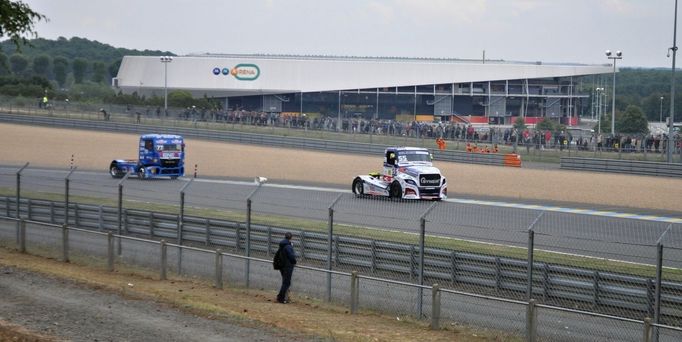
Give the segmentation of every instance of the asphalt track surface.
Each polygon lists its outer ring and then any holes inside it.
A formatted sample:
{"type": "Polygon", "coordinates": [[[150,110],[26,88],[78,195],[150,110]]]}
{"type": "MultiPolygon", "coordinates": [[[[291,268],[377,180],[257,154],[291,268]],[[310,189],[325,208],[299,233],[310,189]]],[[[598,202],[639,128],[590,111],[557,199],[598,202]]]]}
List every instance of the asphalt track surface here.
{"type": "MultiPolygon", "coordinates": [[[[420,217],[426,213],[426,234],[510,246],[526,247],[528,243],[528,228],[533,225],[536,249],[652,265],[656,264],[656,244],[668,229],[662,241],[665,247],[664,266],[682,268],[682,220],[678,217],[641,215],[519,203],[484,201],[467,198],[450,198],[445,202],[394,201],[377,198],[357,198],[347,189],[341,189],[265,183],[259,190],[253,181],[198,178],[184,189],[186,206],[208,208],[245,213],[247,198],[251,195],[253,215],[273,215],[327,221],[330,204],[334,203],[334,224],[361,226],[371,229],[386,230],[417,234],[420,229],[420,217]]],[[[190,178],[181,178],[175,181],[164,179],[141,180],[132,177],[122,184],[125,201],[179,205],[181,190],[190,178]]],[[[105,172],[76,171],[70,176],[70,195],[117,199],[119,179],[114,179],[105,172]]],[[[67,170],[29,168],[21,173],[21,192],[37,192],[64,193],[67,170]]],[[[0,187],[16,189],[16,167],[0,166],[0,187]]]]}

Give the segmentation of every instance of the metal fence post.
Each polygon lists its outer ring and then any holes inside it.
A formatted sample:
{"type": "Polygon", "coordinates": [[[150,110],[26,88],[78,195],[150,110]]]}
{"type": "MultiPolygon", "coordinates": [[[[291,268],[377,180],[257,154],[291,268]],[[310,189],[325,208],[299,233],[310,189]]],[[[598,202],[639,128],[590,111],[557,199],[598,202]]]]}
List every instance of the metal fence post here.
{"type": "Polygon", "coordinates": [[[651,318],[647,317],[645,319],[644,317],[644,322],[643,327],[644,325],[643,336],[643,342],[651,342],[652,333],[651,318]]]}
{"type": "Polygon", "coordinates": [[[118,242],[118,247],[117,254],[120,255],[122,254],[122,248],[120,235],[122,235],[122,227],[123,205],[123,182],[129,178],[130,172],[127,172],[124,176],[118,183],[118,220],[117,235],[119,235],[118,242]]]}
{"type": "MultiPolygon", "coordinates": [[[[180,211],[177,229],[177,244],[182,246],[183,238],[184,225],[185,209],[185,191],[192,183],[196,177],[196,171],[195,173],[195,177],[191,178],[190,181],[183,186],[180,191],[180,211]]],[[[182,266],[182,255],[183,249],[179,248],[178,252],[177,269],[178,274],[181,274],[182,266]]],[[[207,233],[208,236],[208,230],[207,233]]]]}
{"type": "Polygon", "coordinates": [[[245,267],[245,284],[246,288],[249,288],[250,280],[250,260],[248,257],[250,257],[250,245],[251,223],[252,199],[248,198],[247,201],[247,207],[246,228],[245,255],[247,256],[245,267]]]}
{"type": "Polygon", "coordinates": [[[432,309],[431,330],[435,330],[439,329],[440,318],[441,308],[441,295],[440,286],[437,284],[433,284],[432,289],[432,309]]]}
{"type": "Polygon", "coordinates": [[[160,245],[160,280],[166,280],[167,278],[167,244],[165,240],[161,240],[160,245]]]}
{"type": "Polygon", "coordinates": [[[72,174],[76,169],[76,167],[73,167],[70,172],[69,172],[65,178],[65,194],[64,215],[64,224],[67,225],[69,224],[69,212],[70,190],[70,177],[72,174]]]}
{"type": "MultiPolygon", "coordinates": [[[[246,257],[245,264],[245,284],[246,288],[249,288],[250,282],[250,266],[251,246],[251,225],[252,203],[252,197],[256,194],[263,184],[268,179],[261,177],[256,177],[257,188],[253,190],[247,198],[246,226],[246,240],[245,253],[246,257]]],[[[237,243],[238,246],[238,240],[237,243]]]]}
{"type": "Polygon", "coordinates": [[[19,229],[18,233],[19,239],[19,250],[22,254],[26,252],[26,224],[25,220],[21,219],[19,221],[19,229]]]}
{"type": "Polygon", "coordinates": [[[351,285],[350,300],[351,314],[356,314],[357,312],[359,296],[359,283],[358,272],[354,270],[351,274],[351,285]]]}
{"type": "MultiPolygon", "coordinates": [[[[439,202],[434,202],[423,213],[420,218],[420,226],[419,249],[419,285],[424,285],[424,268],[425,246],[425,239],[426,217],[436,206],[439,202]]],[[[423,287],[418,287],[418,317],[421,319],[423,316],[423,287]]]]}
{"type": "Polygon", "coordinates": [[[526,299],[528,300],[532,298],[533,276],[534,254],[534,232],[532,229],[528,231],[528,247],[527,245],[528,250],[527,281],[526,299]]]}
{"type": "Polygon", "coordinates": [[[107,234],[107,263],[109,273],[114,271],[114,242],[113,235],[110,231],[107,234]]]}
{"type": "Polygon", "coordinates": [[[69,263],[67,262],[71,261],[69,259],[69,230],[67,226],[67,224],[63,224],[62,227],[62,256],[63,262],[69,263]]]}
{"type": "Polygon", "coordinates": [[[537,314],[535,303],[536,304],[535,299],[529,299],[527,309],[526,332],[526,340],[529,342],[536,342],[537,314]]]}
{"type": "Polygon", "coordinates": [[[214,284],[216,288],[221,289],[223,289],[223,257],[221,249],[217,249],[216,251],[215,260],[215,280],[214,284]]]}
{"type": "Polygon", "coordinates": [[[339,194],[329,207],[328,210],[328,247],[327,264],[327,268],[330,272],[327,273],[327,301],[331,303],[332,293],[332,272],[331,274],[333,258],[333,224],[334,210],[333,208],[343,195],[339,194]]]}
{"type": "Polygon", "coordinates": [[[537,223],[544,214],[546,212],[542,211],[534,220],[528,228],[528,244],[527,249],[528,249],[527,284],[526,296],[528,301],[532,298],[533,276],[534,254],[534,228],[537,223]]]}
{"type": "MultiPolygon", "coordinates": [[[[655,289],[655,299],[654,316],[653,323],[660,323],[661,299],[662,268],[663,254],[663,241],[666,235],[672,228],[672,224],[671,223],[663,233],[662,233],[657,242],[656,272],[655,289]]],[[[653,332],[653,341],[658,341],[659,333],[659,329],[656,327],[654,327],[653,332]]]]}
{"type": "MultiPolygon", "coordinates": [[[[21,194],[20,196],[21,182],[21,173],[29,164],[28,162],[16,172],[16,189],[15,218],[18,220],[20,219],[20,202],[21,194]]],[[[17,221],[17,234],[16,238],[18,245],[21,239],[19,235],[21,230],[20,226],[20,222],[21,221],[17,221]]]]}
{"type": "Polygon", "coordinates": [[[19,219],[20,217],[20,201],[21,177],[21,173],[29,164],[28,162],[16,172],[16,209],[15,218],[19,219]]]}

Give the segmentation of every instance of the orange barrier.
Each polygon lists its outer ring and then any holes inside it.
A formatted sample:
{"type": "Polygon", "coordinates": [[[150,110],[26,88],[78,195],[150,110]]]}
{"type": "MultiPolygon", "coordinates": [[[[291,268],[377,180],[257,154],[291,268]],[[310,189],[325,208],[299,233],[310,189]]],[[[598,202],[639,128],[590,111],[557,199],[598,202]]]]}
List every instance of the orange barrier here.
{"type": "Polygon", "coordinates": [[[511,153],[509,153],[504,155],[504,166],[515,167],[521,167],[521,156],[517,154],[511,153]]]}

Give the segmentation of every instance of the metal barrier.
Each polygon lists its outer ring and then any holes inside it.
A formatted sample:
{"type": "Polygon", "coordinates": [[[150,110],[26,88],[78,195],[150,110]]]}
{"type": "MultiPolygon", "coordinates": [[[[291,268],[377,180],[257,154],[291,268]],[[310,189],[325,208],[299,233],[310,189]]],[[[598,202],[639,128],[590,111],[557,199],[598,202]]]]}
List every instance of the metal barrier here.
{"type": "MultiPolygon", "coordinates": [[[[277,250],[278,240],[272,238],[290,230],[300,242],[296,250],[304,260],[323,265],[331,255],[335,269],[359,270],[375,275],[389,275],[393,278],[414,280],[421,269],[417,259],[419,246],[415,245],[334,234],[330,252],[327,234],[305,231],[289,227],[278,227],[250,224],[250,251],[262,255],[270,255],[277,250]]],[[[544,304],[569,302],[609,314],[617,308],[619,313],[636,318],[654,314],[656,301],[654,294],[655,279],[573,267],[561,266],[537,261],[533,263],[534,281],[532,287],[533,294],[544,304]]],[[[429,281],[437,282],[443,288],[478,288],[484,293],[502,294],[512,298],[527,298],[528,261],[438,248],[424,248],[423,268],[429,281]]],[[[178,240],[178,215],[124,208],[121,221],[122,233],[158,239],[177,240],[205,246],[217,246],[239,252],[247,249],[247,225],[243,222],[184,216],[182,234],[178,240]]],[[[94,230],[116,232],[119,226],[118,208],[70,203],[68,212],[72,212],[69,224],[94,230]]],[[[64,203],[23,198],[20,202],[20,217],[39,222],[64,223],[64,203]]],[[[663,281],[661,285],[662,317],[676,321],[682,318],[682,283],[663,281]]],[[[15,198],[0,197],[2,212],[6,212],[8,217],[17,217],[15,198]]]]}
{"type": "MultiPolygon", "coordinates": [[[[514,334],[524,335],[526,341],[549,340],[595,340],[610,339],[640,341],[678,340],[682,332],[681,328],[653,323],[650,318],[637,320],[536,303],[534,298],[527,302],[446,289],[437,284],[425,286],[388,279],[362,275],[355,271],[351,273],[328,270],[304,265],[297,265],[298,272],[310,273],[315,278],[325,278],[332,275],[350,279],[350,286],[338,278],[333,290],[343,294],[342,305],[349,306],[351,314],[357,314],[361,306],[380,309],[373,305],[377,299],[371,294],[377,291],[408,290],[431,291],[430,314],[417,317],[430,319],[430,329],[440,329],[441,323],[455,318],[460,319],[458,324],[475,325],[476,320],[459,318],[477,316],[473,311],[492,310],[483,319],[481,327],[499,330],[508,325],[504,319],[494,319],[505,314],[512,314],[519,329],[512,329],[514,334]],[[463,298],[478,304],[473,308],[467,308],[463,298]],[[561,326],[556,330],[552,325],[557,318],[561,326]],[[574,321],[569,318],[572,313],[580,318],[574,321]],[[568,324],[576,324],[573,331],[568,330],[568,324]],[[504,306],[517,312],[497,309],[504,306]],[[486,308],[485,302],[491,302],[494,306],[486,308]],[[622,330],[621,324],[628,328],[622,330]]],[[[234,276],[236,271],[228,266],[239,263],[224,263],[222,259],[246,260],[266,267],[254,267],[260,275],[254,279],[267,279],[268,272],[272,273],[269,260],[212,250],[128,236],[76,228],[60,225],[0,216],[0,240],[9,235],[3,231],[9,226],[3,222],[14,222],[20,239],[15,246],[21,252],[35,254],[55,253],[59,244],[63,247],[62,261],[69,262],[67,257],[69,250],[102,256],[106,261],[108,271],[113,272],[121,261],[144,268],[150,265],[158,274],[159,281],[167,280],[169,271],[182,276],[181,270],[172,268],[168,261],[169,250],[174,249],[180,256],[203,255],[206,265],[191,259],[186,262],[206,268],[202,278],[213,279],[215,288],[222,289],[226,269],[229,277],[234,276]],[[77,234],[81,247],[85,243],[89,246],[84,249],[69,243],[70,236],[77,234]],[[115,254],[114,239],[125,246],[122,255],[115,254]],[[100,245],[105,250],[92,251],[91,247],[100,245]],[[72,233],[49,234],[60,230],[72,233]],[[26,241],[35,236],[43,239],[26,241]]],[[[399,297],[398,302],[404,302],[405,298],[399,297]]],[[[301,287],[312,284],[301,283],[301,287]]],[[[97,259],[89,257],[90,262],[97,259]]]]}
{"type": "MultiPolygon", "coordinates": [[[[141,134],[152,131],[162,134],[179,134],[186,137],[246,144],[294,148],[298,149],[315,150],[368,155],[381,155],[384,151],[386,145],[373,144],[345,141],[340,141],[295,137],[290,137],[250,133],[189,128],[154,126],[103,121],[81,120],[38,116],[16,115],[0,113],[0,121],[2,122],[82,129],[121,132],[141,134]]],[[[434,150],[434,159],[442,161],[478,164],[505,166],[505,155],[492,153],[471,153],[449,150],[444,151],[434,150]]]]}
{"type": "Polygon", "coordinates": [[[564,169],[614,173],[635,174],[652,176],[675,177],[682,177],[682,164],[654,162],[605,159],[567,157],[562,157],[560,163],[560,168],[564,169]]]}

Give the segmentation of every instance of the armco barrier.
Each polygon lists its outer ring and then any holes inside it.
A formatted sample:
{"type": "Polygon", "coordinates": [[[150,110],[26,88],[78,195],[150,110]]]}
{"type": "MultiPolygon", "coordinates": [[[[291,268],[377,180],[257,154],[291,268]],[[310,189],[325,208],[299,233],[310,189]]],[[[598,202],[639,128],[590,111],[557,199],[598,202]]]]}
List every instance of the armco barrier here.
{"type": "MultiPolygon", "coordinates": [[[[140,134],[152,132],[163,134],[177,134],[192,138],[231,142],[235,143],[304,149],[378,156],[382,155],[386,146],[382,145],[344,141],[338,141],[296,137],[290,137],[230,131],[222,131],[202,129],[163,127],[135,124],[118,123],[107,121],[101,121],[55,118],[39,116],[16,115],[0,113],[0,122],[24,124],[81,129],[132,133],[140,134]]],[[[468,153],[460,151],[447,150],[443,151],[433,150],[435,160],[454,162],[506,166],[518,166],[516,165],[507,165],[505,155],[501,154],[468,153]]]]}
{"type": "MultiPolygon", "coordinates": [[[[610,313],[615,308],[620,308],[619,312],[629,312],[629,317],[638,319],[653,315],[654,305],[654,279],[536,262],[534,268],[533,295],[543,303],[554,304],[569,301],[595,311],[610,313]]],[[[524,298],[526,291],[528,261],[516,259],[434,248],[426,248],[424,256],[425,277],[444,288],[458,289],[464,285],[475,286],[483,293],[512,298],[524,298]]],[[[340,270],[361,268],[369,274],[407,276],[414,282],[418,273],[418,246],[406,244],[335,235],[333,239],[332,250],[334,267],[340,270]]],[[[287,231],[293,232],[299,242],[296,247],[302,261],[324,263],[328,256],[328,234],[302,231],[291,228],[251,224],[251,251],[269,256],[277,250],[278,237],[287,231]]],[[[241,222],[185,216],[183,223],[183,241],[203,245],[213,245],[240,251],[246,248],[246,225],[241,222]]],[[[138,210],[124,209],[123,222],[123,233],[172,241],[177,238],[178,215],[138,210]]],[[[116,231],[118,224],[117,208],[72,203],[70,207],[70,225],[100,231],[116,231]]],[[[22,217],[34,221],[60,224],[64,219],[64,203],[51,201],[22,199],[20,203],[22,217]]],[[[682,319],[682,289],[682,284],[664,281],[661,286],[662,314],[663,321],[682,319]]],[[[16,216],[15,198],[0,196],[0,213],[16,216]]]]}
{"type": "Polygon", "coordinates": [[[588,158],[566,157],[562,157],[560,167],[563,169],[592,171],[599,172],[634,174],[653,176],[676,177],[682,177],[682,164],[654,162],[622,160],[588,158]]]}

